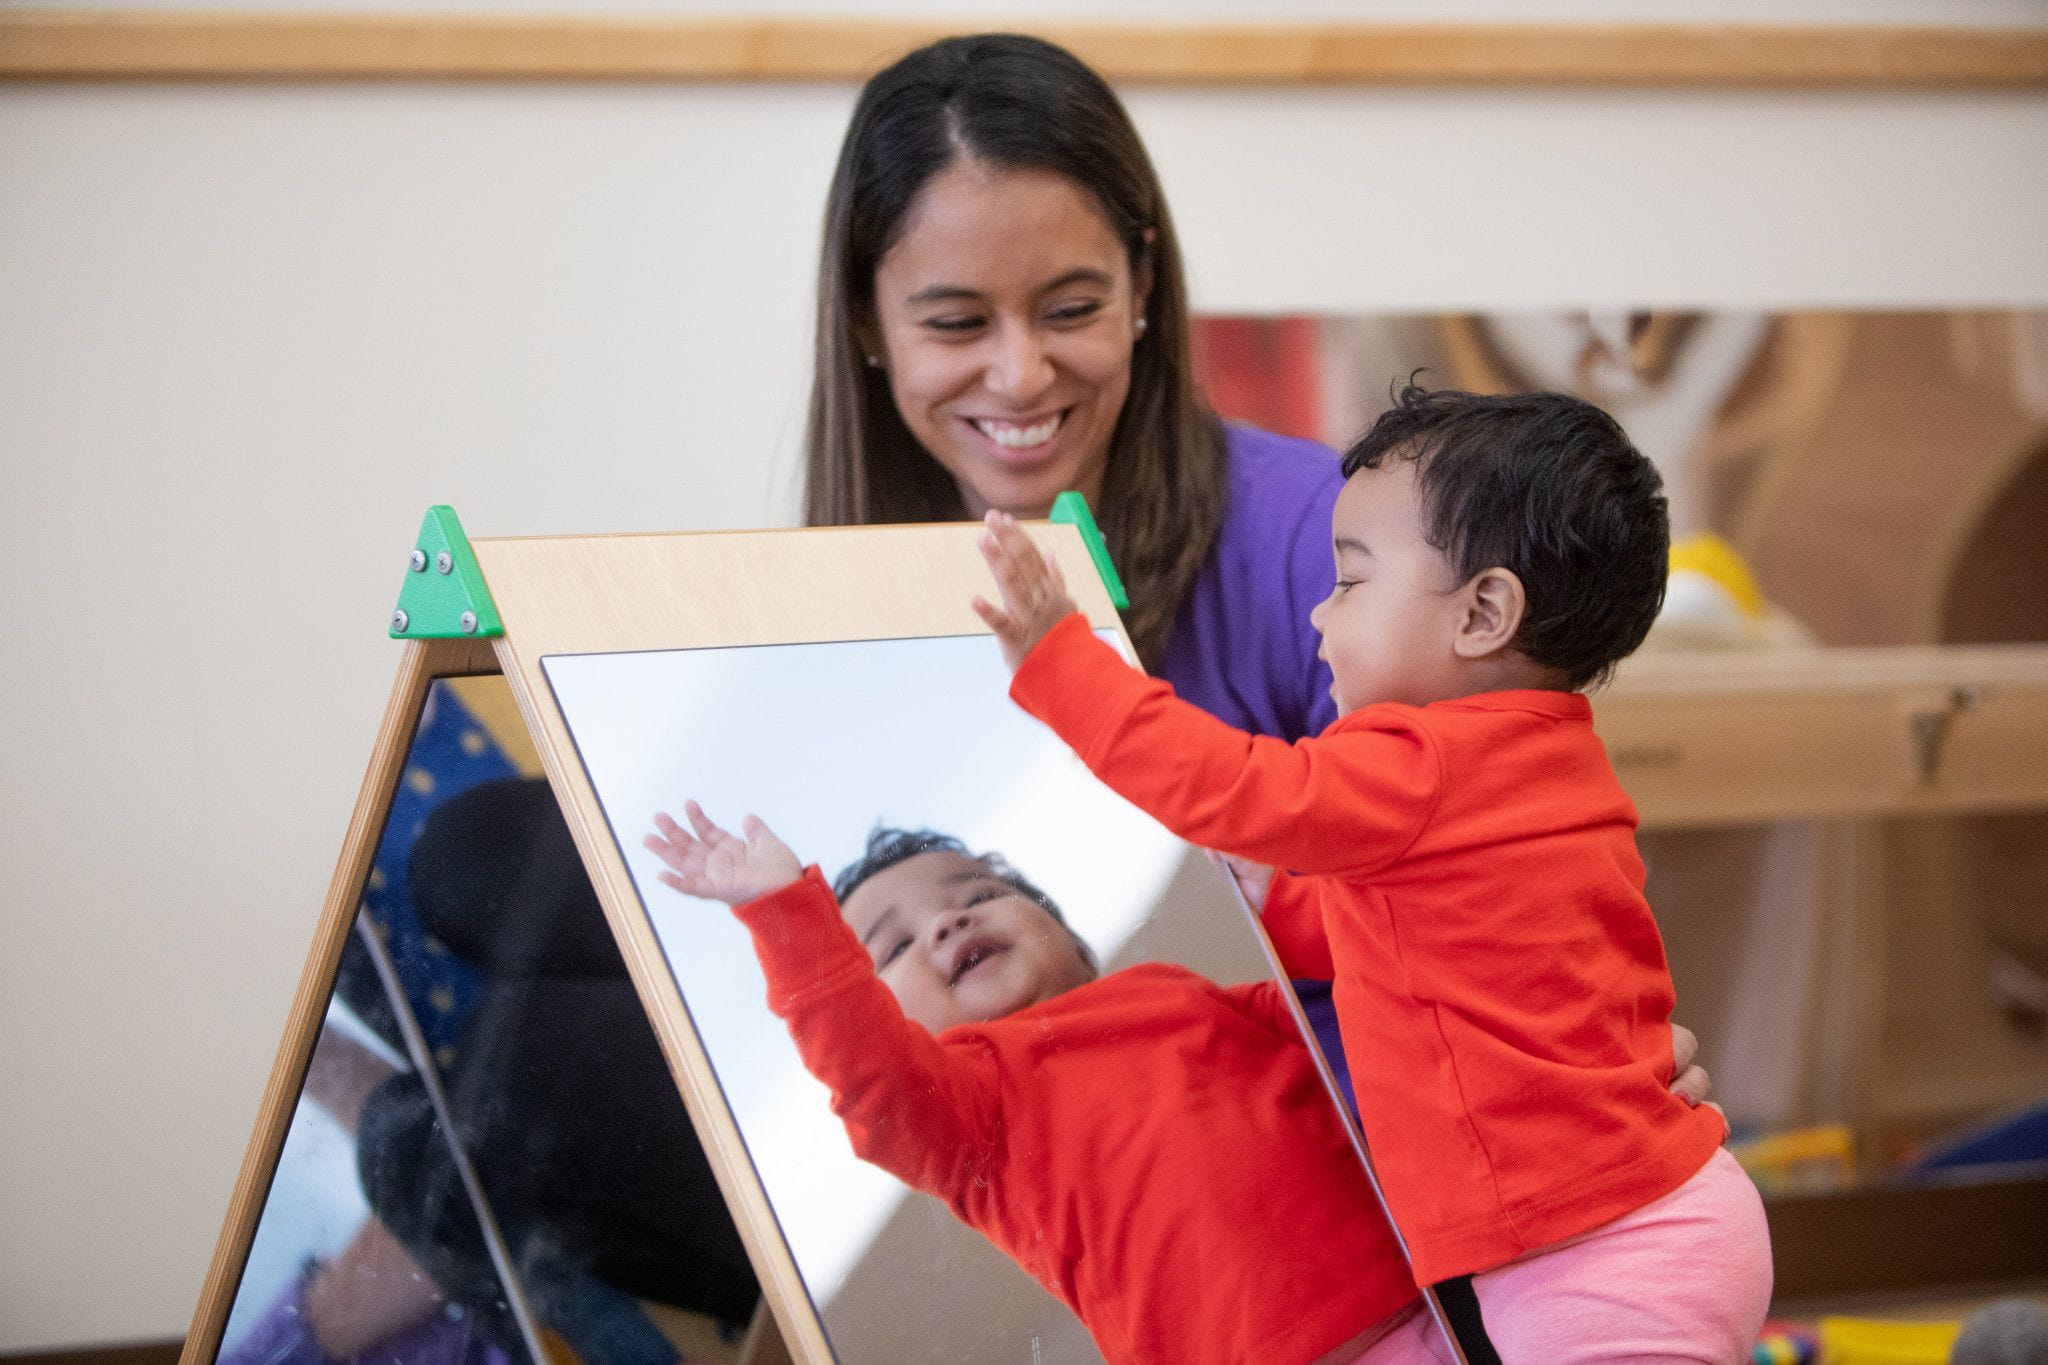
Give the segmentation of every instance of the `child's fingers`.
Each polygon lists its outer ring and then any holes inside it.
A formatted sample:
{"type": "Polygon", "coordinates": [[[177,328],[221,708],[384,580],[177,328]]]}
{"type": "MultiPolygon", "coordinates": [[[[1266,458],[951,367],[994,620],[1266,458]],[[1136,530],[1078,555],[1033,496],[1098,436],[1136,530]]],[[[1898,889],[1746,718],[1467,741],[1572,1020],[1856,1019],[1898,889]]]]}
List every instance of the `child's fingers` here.
{"type": "Polygon", "coordinates": [[[979,549],[995,580],[1000,595],[1006,604],[1015,604],[1015,587],[1010,565],[1004,548],[991,521],[990,527],[979,540],[979,549]]]}
{"type": "Polygon", "coordinates": [[[675,827],[671,824],[672,834],[668,837],[658,834],[650,834],[643,837],[643,847],[652,852],[671,867],[681,870],[692,857],[693,851],[700,849],[704,846],[687,832],[675,827]]]}
{"type": "Polygon", "coordinates": [[[698,838],[708,844],[716,844],[731,836],[707,816],[696,800],[690,800],[685,803],[685,811],[698,838]]]}
{"type": "Polygon", "coordinates": [[[1689,1064],[1679,1071],[1672,1081],[1670,1089],[1690,1106],[1696,1107],[1703,1102],[1711,1091],[1711,1082],[1708,1074],[1703,1068],[1689,1064]]]}
{"type": "Polygon", "coordinates": [[[659,881],[682,894],[691,894],[689,887],[685,885],[683,878],[673,871],[663,870],[656,873],[659,881]]]}
{"type": "Polygon", "coordinates": [[[1026,599],[1034,603],[1044,598],[1050,586],[1046,562],[1039,548],[1022,528],[1012,523],[1007,530],[1011,539],[1009,550],[1012,581],[1026,599]]]}
{"type": "Polygon", "coordinates": [[[1035,547],[1025,532],[1006,514],[992,510],[986,516],[987,530],[983,539],[983,550],[1007,603],[1013,607],[1036,589],[1037,579],[1042,570],[1035,547]]]}
{"type": "Polygon", "coordinates": [[[1006,635],[1014,629],[1014,623],[1011,617],[1002,609],[989,602],[977,594],[970,602],[970,606],[981,619],[998,635],[1006,635]]]}
{"type": "Polygon", "coordinates": [[[1063,573],[1059,566],[1054,552],[1049,547],[1039,551],[1049,584],[1054,591],[1064,594],[1066,589],[1063,573]]]}

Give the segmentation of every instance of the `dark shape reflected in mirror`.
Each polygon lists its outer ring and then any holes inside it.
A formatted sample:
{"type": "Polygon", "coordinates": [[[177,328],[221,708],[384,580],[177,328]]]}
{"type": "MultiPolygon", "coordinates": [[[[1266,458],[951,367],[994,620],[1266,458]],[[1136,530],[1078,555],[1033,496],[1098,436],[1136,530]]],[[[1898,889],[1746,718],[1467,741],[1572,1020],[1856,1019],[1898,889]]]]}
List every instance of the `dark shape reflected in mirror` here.
{"type": "Polygon", "coordinates": [[[634,991],[501,677],[438,680],[430,686],[392,801],[230,1311],[218,1359],[228,1363],[375,1357],[421,1365],[483,1365],[544,1359],[544,1341],[592,1361],[728,1360],[758,1296],[751,1272],[634,991]]]}

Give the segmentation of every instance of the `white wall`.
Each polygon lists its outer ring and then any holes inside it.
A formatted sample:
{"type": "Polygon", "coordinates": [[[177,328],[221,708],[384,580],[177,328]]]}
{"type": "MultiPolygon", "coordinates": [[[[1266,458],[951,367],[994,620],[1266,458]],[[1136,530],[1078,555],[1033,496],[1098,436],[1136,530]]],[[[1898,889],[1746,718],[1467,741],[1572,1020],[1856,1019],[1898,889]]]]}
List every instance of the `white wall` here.
{"type": "MultiPolygon", "coordinates": [[[[198,1289],[397,656],[382,630],[423,508],[451,501],[474,535],[775,524],[791,516],[817,211],[851,90],[825,87],[134,85],[0,87],[0,1351],[181,1333],[198,1289]]],[[[1204,307],[1233,310],[1426,308],[1616,302],[1850,305],[2048,302],[2048,95],[1143,91],[1130,100],[1168,183],[1204,307]]],[[[1949,19],[1949,7],[1921,3],[1865,17],[1949,19]]],[[[1766,17],[1839,17],[1840,6],[1779,4],[1766,17]]],[[[1986,3],[1959,17],[1994,22],[2041,9],[1986,3]]]]}

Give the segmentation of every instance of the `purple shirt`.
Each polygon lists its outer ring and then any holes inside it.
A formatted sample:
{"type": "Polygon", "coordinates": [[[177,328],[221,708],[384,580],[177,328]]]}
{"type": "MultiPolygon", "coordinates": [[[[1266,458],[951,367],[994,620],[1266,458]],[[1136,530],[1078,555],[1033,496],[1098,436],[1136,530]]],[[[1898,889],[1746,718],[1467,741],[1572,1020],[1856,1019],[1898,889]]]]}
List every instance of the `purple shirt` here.
{"type": "Polygon", "coordinates": [[[1227,426],[1228,483],[1223,523],[1209,558],[1195,578],[1169,636],[1160,672],[1180,697],[1241,729],[1291,740],[1318,733],[1336,717],[1329,668],[1317,658],[1318,635],[1309,622],[1309,612],[1331,592],[1335,577],[1331,546],[1331,512],[1343,480],[1334,452],[1315,442],[1234,425],[1227,426]]]}
{"type": "MultiPolygon", "coordinates": [[[[1308,615],[1335,585],[1330,513],[1344,480],[1335,452],[1315,442],[1233,425],[1227,427],[1228,488],[1223,523],[1212,552],[1191,586],[1169,638],[1160,672],[1178,695],[1240,729],[1292,740],[1318,733],[1336,717],[1329,667],[1317,657],[1319,638],[1308,615]]],[[[1348,1108],[1357,1110],[1328,983],[1298,980],[1293,984],[1348,1108]]]]}

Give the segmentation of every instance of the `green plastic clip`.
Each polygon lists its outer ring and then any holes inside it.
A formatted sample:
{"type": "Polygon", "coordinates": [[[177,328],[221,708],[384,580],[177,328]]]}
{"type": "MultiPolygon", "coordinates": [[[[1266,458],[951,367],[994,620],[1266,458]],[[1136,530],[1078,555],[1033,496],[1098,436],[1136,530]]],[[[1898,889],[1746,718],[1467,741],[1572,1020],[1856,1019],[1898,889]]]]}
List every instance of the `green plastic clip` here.
{"type": "Polygon", "coordinates": [[[437,504],[427,511],[389,629],[392,639],[450,639],[500,637],[505,632],[471,546],[452,507],[437,504]]]}
{"type": "Polygon", "coordinates": [[[1129,608],[1128,596],[1112,561],[1101,533],[1083,494],[1077,491],[1064,491],[1056,497],[1049,516],[1051,523],[1073,525],[1078,529],[1113,604],[1119,611],[1129,608]]]}

